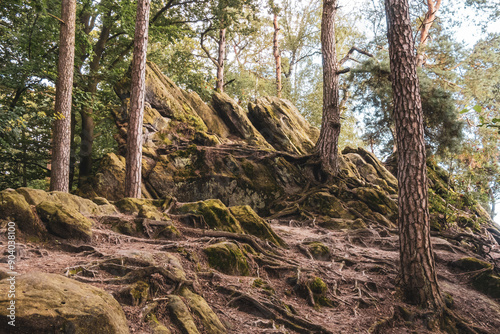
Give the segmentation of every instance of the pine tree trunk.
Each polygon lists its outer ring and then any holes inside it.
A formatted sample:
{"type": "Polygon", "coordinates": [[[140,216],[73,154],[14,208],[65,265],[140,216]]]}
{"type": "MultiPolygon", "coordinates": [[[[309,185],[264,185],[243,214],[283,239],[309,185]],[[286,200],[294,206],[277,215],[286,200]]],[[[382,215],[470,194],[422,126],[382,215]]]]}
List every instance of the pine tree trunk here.
{"type": "Polygon", "coordinates": [[[428,10],[420,27],[420,42],[418,47],[417,58],[417,67],[422,67],[425,62],[425,48],[429,39],[429,32],[432,25],[436,18],[436,14],[441,4],[441,0],[427,0],[427,4],[428,10]]]}
{"type": "Polygon", "coordinates": [[[61,23],[59,50],[58,75],[56,86],[55,112],[56,118],[54,125],[52,144],[51,177],[50,190],[69,192],[69,175],[70,153],[71,127],[72,88],[73,84],[75,41],[76,0],[62,0],[61,13],[61,20],[65,23],[61,23]]]}
{"type": "Polygon", "coordinates": [[[407,0],[385,0],[388,29],[389,49],[394,105],[394,113],[398,153],[399,213],[400,247],[400,283],[405,301],[428,308],[440,309],[444,306],[438,285],[434,259],[430,239],[430,223],[428,205],[426,154],[424,139],[423,116],[420,96],[419,83],[416,71],[416,59],[414,53],[414,43],[407,0]]]}
{"type": "Polygon", "coordinates": [[[217,77],[216,90],[222,93],[224,90],[224,67],[225,63],[226,39],[226,28],[220,29],[219,48],[218,54],[217,77]]]}
{"type": "Polygon", "coordinates": [[[336,52],[335,29],[334,21],[337,9],[337,0],[324,0],[321,28],[321,36],[323,67],[323,113],[321,130],[319,139],[315,147],[319,153],[323,170],[333,175],[338,175],[338,139],[341,127],[340,120],[339,95],[339,81],[338,66],[336,52]]]}
{"type": "Polygon", "coordinates": [[[274,26],[273,49],[273,54],[275,58],[276,66],[276,81],[277,97],[280,98],[282,97],[282,92],[281,69],[281,57],[279,47],[278,34],[280,29],[278,23],[278,16],[275,12],[273,22],[274,26]]]}
{"type": "Polygon", "coordinates": [[[137,10],[132,68],[131,95],[129,107],[129,122],[127,136],[125,193],[126,197],[141,198],[142,137],[143,119],[144,110],[145,88],[146,57],[147,53],[148,32],[150,5],[150,0],[139,0],[137,10]]]}

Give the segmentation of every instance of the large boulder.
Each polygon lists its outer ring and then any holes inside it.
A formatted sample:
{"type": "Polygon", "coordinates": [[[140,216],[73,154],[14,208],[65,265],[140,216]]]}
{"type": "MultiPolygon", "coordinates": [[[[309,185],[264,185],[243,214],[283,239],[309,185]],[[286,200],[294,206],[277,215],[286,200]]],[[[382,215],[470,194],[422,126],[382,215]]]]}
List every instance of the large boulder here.
{"type": "MultiPolygon", "coordinates": [[[[16,333],[27,334],[77,333],[86,334],[125,334],[129,333],[127,322],[123,310],[116,300],[108,293],[100,289],[59,275],[33,272],[16,277],[15,316],[15,323],[16,333]]],[[[5,320],[0,322],[0,333],[10,333],[13,328],[8,323],[9,308],[11,301],[8,297],[11,282],[7,279],[2,279],[0,283],[0,316],[5,320]]]]}
{"type": "Polygon", "coordinates": [[[64,204],[59,204],[49,201],[44,201],[36,206],[37,213],[45,224],[49,232],[54,235],[66,239],[76,239],[85,241],[89,241],[92,236],[91,227],[92,229],[93,222],[75,209],[64,204]]]}
{"type": "Polygon", "coordinates": [[[213,107],[228,126],[232,134],[233,134],[248,141],[249,143],[262,148],[272,148],[272,147],[257,130],[249,119],[246,111],[242,108],[232,99],[227,94],[215,92],[212,97],[212,105],[213,107]]]}
{"type": "Polygon", "coordinates": [[[232,214],[230,210],[219,200],[215,199],[183,204],[176,209],[176,213],[181,214],[191,214],[191,215],[203,217],[203,221],[212,229],[221,230],[237,233],[243,233],[243,229],[237,219],[232,214]]]}
{"type": "Polygon", "coordinates": [[[30,206],[23,196],[11,189],[0,191],[0,220],[3,220],[16,223],[16,224],[20,231],[30,236],[38,237],[43,235],[44,229],[38,222],[35,215],[30,206]]]}
{"type": "Polygon", "coordinates": [[[277,150],[298,154],[308,154],[313,152],[315,144],[319,137],[319,130],[309,124],[292,103],[287,100],[274,97],[262,97],[253,102],[249,103],[248,107],[249,111],[248,116],[252,123],[269,143],[277,150]]]}

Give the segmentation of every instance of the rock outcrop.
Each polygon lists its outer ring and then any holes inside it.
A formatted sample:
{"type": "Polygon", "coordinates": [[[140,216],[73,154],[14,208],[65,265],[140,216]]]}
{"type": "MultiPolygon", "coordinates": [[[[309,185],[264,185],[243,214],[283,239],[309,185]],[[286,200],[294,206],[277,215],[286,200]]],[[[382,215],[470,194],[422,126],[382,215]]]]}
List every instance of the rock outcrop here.
{"type": "Polygon", "coordinates": [[[98,288],[59,275],[34,272],[16,277],[16,296],[15,327],[9,326],[6,320],[9,313],[10,299],[8,298],[11,282],[7,279],[0,280],[0,314],[4,320],[0,324],[0,329],[4,333],[9,333],[12,328],[18,329],[17,333],[24,333],[28,334],[37,333],[43,334],[56,333],[71,333],[92,334],[96,333],[109,334],[129,334],[129,329],[125,315],[120,305],[110,294],[98,288]]]}
{"type": "MultiPolygon", "coordinates": [[[[194,93],[181,90],[153,64],[148,63],[146,77],[146,103],[143,133],[143,199],[123,198],[125,166],[123,156],[127,130],[128,78],[115,87],[124,104],[115,113],[120,151],[106,155],[97,174],[77,193],[88,197],[24,188],[0,191],[0,229],[13,220],[19,228],[18,240],[19,272],[26,274],[18,277],[19,322],[28,333],[76,332],[81,333],[192,333],[222,334],[231,332],[358,333],[384,321],[394,327],[391,332],[428,331],[419,310],[401,317],[394,312],[399,247],[397,243],[397,181],[392,172],[371,153],[361,148],[345,148],[339,160],[341,173],[328,185],[313,150],[319,131],[310,125],[288,101],[275,98],[261,98],[249,104],[247,111],[225,94],[215,94],[209,106],[194,93]],[[35,274],[34,269],[60,274],[35,274]],[[379,320],[393,312],[392,321],[379,320]]],[[[429,158],[429,192],[434,250],[443,290],[463,305],[491,329],[500,327],[498,307],[492,299],[500,296],[499,269],[495,264],[500,233],[484,210],[476,203],[458,194],[449,186],[446,174],[429,158]],[[481,315],[477,304],[471,304],[472,296],[481,302],[481,315]],[[470,282],[461,281],[462,274],[470,275],[470,282]],[[478,297],[477,290],[486,293],[478,297]]],[[[0,314],[6,311],[7,273],[0,271],[0,314]]],[[[0,243],[7,244],[7,236],[0,236],[0,243]]]]}

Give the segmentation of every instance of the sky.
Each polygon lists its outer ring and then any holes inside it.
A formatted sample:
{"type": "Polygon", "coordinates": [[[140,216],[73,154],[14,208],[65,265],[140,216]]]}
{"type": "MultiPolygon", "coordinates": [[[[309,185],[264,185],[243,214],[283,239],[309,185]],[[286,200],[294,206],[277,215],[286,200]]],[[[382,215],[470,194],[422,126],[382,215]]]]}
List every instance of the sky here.
{"type": "MultiPolygon", "coordinates": [[[[464,9],[462,13],[464,19],[460,25],[452,29],[455,33],[456,40],[465,44],[469,47],[471,47],[485,35],[476,23],[483,18],[475,18],[473,10],[466,10],[464,9]],[[466,19],[468,15],[474,17],[474,19],[466,19]]],[[[365,3],[367,2],[371,3],[371,0],[339,0],[339,4],[344,11],[348,13],[354,11],[365,3]]],[[[488,23],[487,33],[500,33],[500,20],[488,23]]],[[[361,31],[365,31],[368,36],[373,35],[369,29],[370,25],[361,21],[358,26],[361,31]]],[[[441,7],[453,5],[456,9],[457,4],[449,0],[443,0],[441,7]]],[[[495,223],[500,227],[500,214],[497,214],[494,218],[495,223]]],[[[500,211],[500,200],[496,202],[497,211],[500,211]]],[[[500,0],[492,0],[496,2],[500,0]]]]}

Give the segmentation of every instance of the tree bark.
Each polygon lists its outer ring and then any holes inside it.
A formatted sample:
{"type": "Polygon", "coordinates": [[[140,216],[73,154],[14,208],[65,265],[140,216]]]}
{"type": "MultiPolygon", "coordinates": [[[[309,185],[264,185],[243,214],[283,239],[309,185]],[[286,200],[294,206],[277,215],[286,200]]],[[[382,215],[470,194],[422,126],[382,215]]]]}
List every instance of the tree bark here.
{"type": "Polygon", "coordinates": [[[427,4],[428,10],[420,27],[420,40],[417,53],[417,67],[422,67],[425,62],[425,48],[429,38],[429,32],[431,27],[433,23],[436,18],[436,14],[441,4],[441,0],[427,0],[427,4]]]}
{"type": "Polygon", "coordinates": [[[273,47],[273,54],[275,59],[276,65],[276,81],[277,97],[280,98],[282,97],[282,92],[281,69],[281,56],[279,48],[279,44],[278,35],[280,29],[279,26],[278,21],[278,17],[277,13],[274,13],[274,17],[273,22],[274,26],[273,47]]]}
{"type": "Polygon", "coordinates": [[[396,135],[398,154],[398,177],[399,187],[398,195],[399,207],[400,263],[400,285],[402,289],[404,299],[408,302],[425,308],[442,309],[444,305],[439,289],[430,239],[430,223],[428,205],[426,154],[424,139],[423,114],[420,97],[419,82],[416,70],[416,59],[414,53],[414,44],[407,0],[385,0],[385,6],[387,18],[390,62],[392,81],[396,135]]]}
{"type": "Polygon", "coordinates": [[[323,113],[321,131],[316,147],[320,157],[323,171],[334,175],[338,175],[338,139],[341,127],[340,120],[339,95],[339,81],[338,66],[336,52],[335,29],[334,21],[337,9],[337,0],[324,0],[321,28],[321,36],[323,67],[323,113]]]}
{"type": "Polygon", "coordinates": [[[61,24],[59,50],[58,75],[56,86],[55,112],[56,118],[54,125],[52,144],[51,177],[50,190],[69,192],[69,175],[70,153],[71,119],[72,95],[74,66],[75,38],[76,0],[62,0],[61,13],[61,24]]]}
{"type": "Polygon", "coordinates": [[[217,67],[217,78],[216,89],[217,91],[222,93],[224,90],[224,71],[226,51],[226,28],[222,28],[224,29],[220,29],[219,36],[220,34],[219,43],[218,60],[217,67]]]}
{"type": "Polygon", "coordinates": [[[127,136],[125,193],[126,197],[141,198],[142,157],[142,135],[145,93],[145,84],[146,62],[148,35],[148,27],[150,8],[150,0],[139,0],[137,9],[136,24],[134,40],[134,47],[132,67],[131,90],[131,95],[129,107],[129,122],[127,136]]]}

